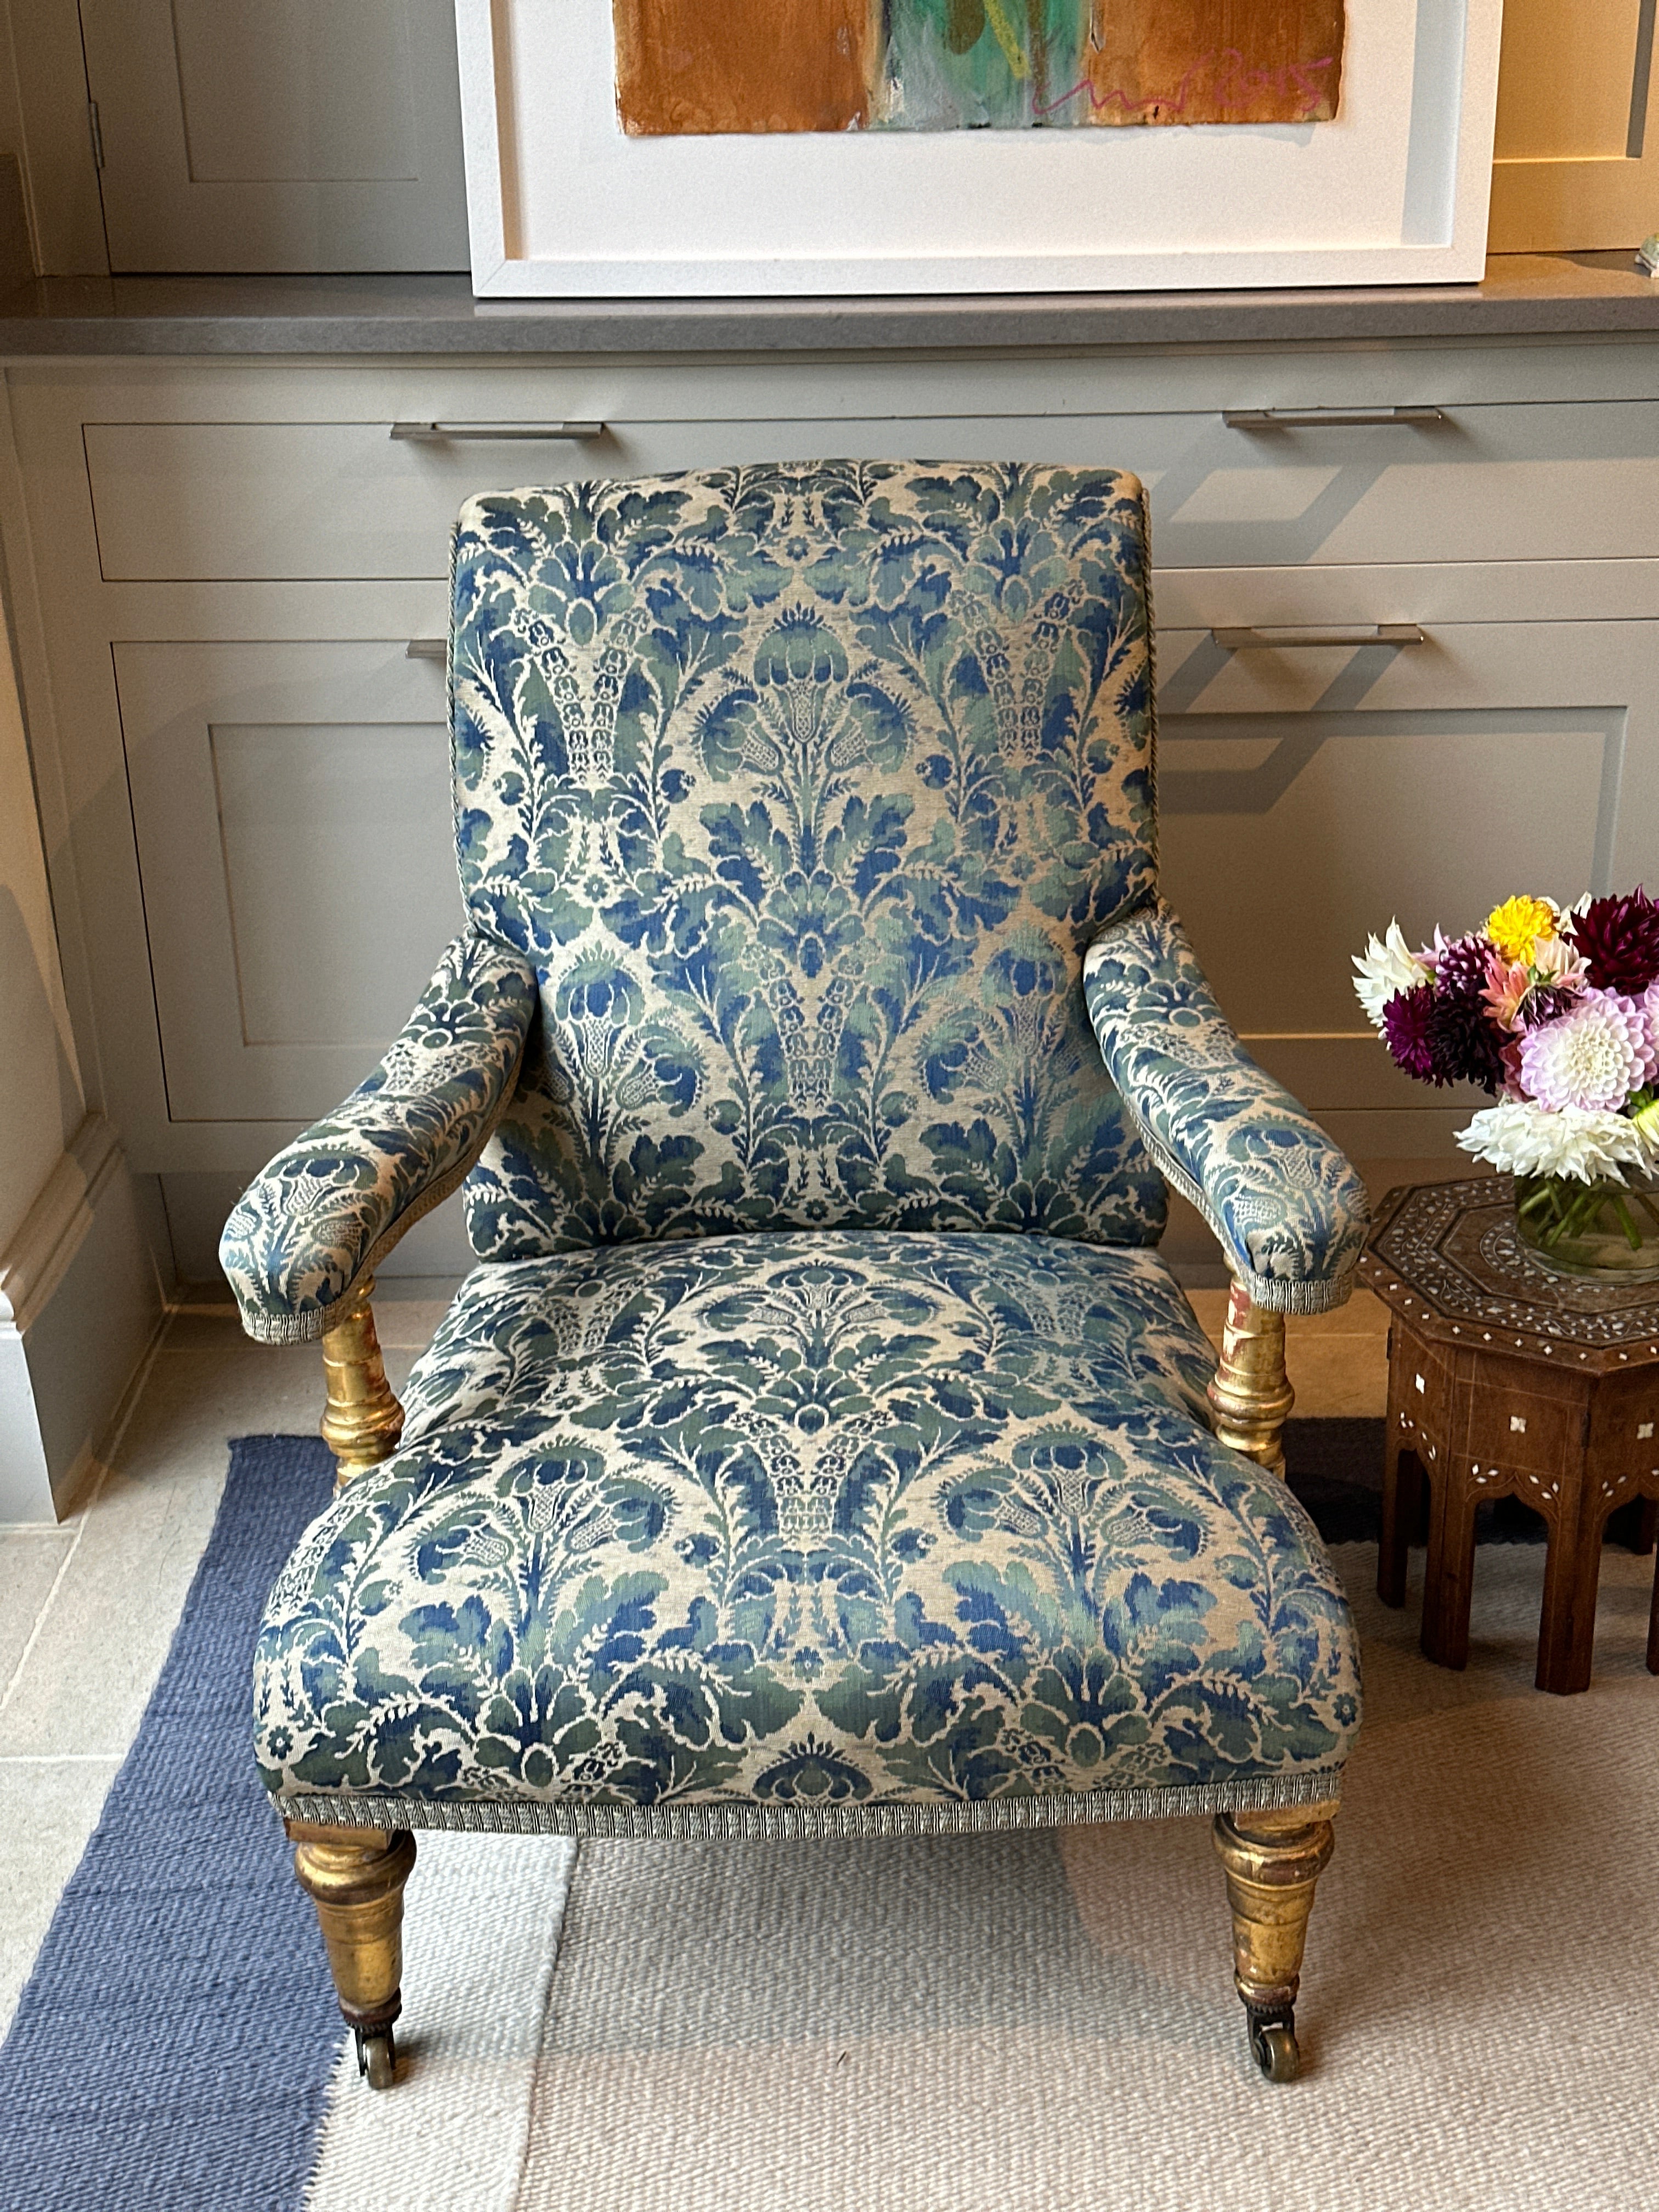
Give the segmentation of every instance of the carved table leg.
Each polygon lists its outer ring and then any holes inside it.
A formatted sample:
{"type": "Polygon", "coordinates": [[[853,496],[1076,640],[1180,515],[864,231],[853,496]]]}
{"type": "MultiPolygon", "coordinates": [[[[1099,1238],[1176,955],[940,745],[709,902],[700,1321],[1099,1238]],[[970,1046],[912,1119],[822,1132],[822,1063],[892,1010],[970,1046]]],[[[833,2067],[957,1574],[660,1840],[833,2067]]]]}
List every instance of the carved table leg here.
{"type": "Polygon", "coordinates": [[[1252,2056],[1268,2080],[1294,2080],[1301,2064],[1293,2019],[1307,1929],[1318,1877],[1334,1848],[1331,1821],[1339,1807],[1334,1800],[1310,1805],[1216,1817],[1213,1844],[1224,1867],[1232,1917],[1236,1988],[1247,2010],[1252,2056]]]}
{"type": "Polygon", "coordinates": [[[1653,1598],[1650,1609],[1650,1626],[1646,1656],[1646,1667],[1650,1674],[1659,1675],[1659,1570],[1656,1570],[1653,1598]]]}
{"type": "Polygon", "coordinates": [[[1282,1478],[1285,1472],[1283,1428],[1295,1400],[1285,1369],[1285,1316],[1257,1307],[1237,1282],[1231,1289],[1219,1364],[1207,1390],[1218,1440],[1282,1478]]]}
{"type": "Polygon", "coordinates": [[[414,1837],[406,1831],[386,1832],[290,1821],[284,1824],[295,1845],[295,1862],[297,1878],[314,1902],[342,2014],[356,2032],[360,2070],[375,2090],[391,2087],[395,2069],[394,2024],[400,2014],[402,1891],[416,1857],[414,1837]]]}
{"type": "Polygon", "coordinates": [[[1377,1582],[1377,1593],[1384,1603],[1395,1607],[1403,1607],[1407,1592],[1408,1552],[1421,1523],[1425,1499],[1425,1472],[1419,1452],[1391,1434],[1388,1443],[1384,1471],[1377,1582]]]}
{"type": "Polygon", "coordinates": [[[1459,1480],[1449,1453],[1445,1453],[1437,1478],[1431,1486],[1431,1511],[1420,1646],[1425,1656],[1441,1666],[1461,1670],[1468,1666],[1477,1498],[1459,1480]]]}
{"type": "Polygon", "coordinates": [[[343,1487],[351,1478],[389,1457],[397,1448],[404,1424],[403,1409],[387,1382],[370,1304],[374,1282],[371,1276],[358,1285],[321,1341],[328,1399],[320,1431],[337,1460],[336,1488],[343,1487]]]}
{"type": "Polygon", "coordinates": [[[1644,1498],[1636,1501],[1636,1522],[1630,1545],[1631,1551],[1638,1557],[1651,1554],[1659,1538],[1659,1500],[1644,1498]]]}
{"type": "Polygon", "coordinates": [[[1587,1692],[1591,1681],[1597,1593],[1606,1516],[1594,1512],[1595,1501],[1573,1496],[1570,1482],[1564,1478],[1559,1507],[1548,1536],[1535,1684],[1538,1688],[1558,1695],[1587,1692]]]}

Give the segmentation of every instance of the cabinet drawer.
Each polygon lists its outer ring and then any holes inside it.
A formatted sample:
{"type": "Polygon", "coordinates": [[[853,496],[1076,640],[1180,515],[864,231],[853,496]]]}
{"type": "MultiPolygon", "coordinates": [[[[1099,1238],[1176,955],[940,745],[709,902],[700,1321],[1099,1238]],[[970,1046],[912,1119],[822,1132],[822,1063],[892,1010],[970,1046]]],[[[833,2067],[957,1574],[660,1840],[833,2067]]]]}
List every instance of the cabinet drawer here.
{"type": "Polygon", "coordinates": [[[437,578],[446,573],[449,528],[463,499],[483,488],[769,461],[908,456],[1044,460],[1123,467],[1140,474],[1151,489],[1158,562],[1165,568],[1650,557],[1659,554],[1659,401],[1634,400],[1459,406],[1437,422],[1240,429],[1213,411],[817,416],[811,419],[614,419],[591,441],[419,443],[392,439],[388,422],[86,423],[83,433],[102,575],[108,581],[437,578]]]}

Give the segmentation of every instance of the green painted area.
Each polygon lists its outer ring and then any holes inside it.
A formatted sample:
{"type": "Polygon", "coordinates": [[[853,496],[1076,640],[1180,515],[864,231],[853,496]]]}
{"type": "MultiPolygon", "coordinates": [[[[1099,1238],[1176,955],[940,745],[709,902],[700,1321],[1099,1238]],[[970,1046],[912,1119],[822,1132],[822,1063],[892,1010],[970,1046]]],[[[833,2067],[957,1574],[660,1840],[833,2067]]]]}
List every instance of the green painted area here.
{"type": "Polygon", "coordinates": [[[890,0],[884,101],[877,127],[921,130],[1049,126],[1089,120],[1087,100],[1067,99],[1083,80],[1092,0],[890,0]]]}

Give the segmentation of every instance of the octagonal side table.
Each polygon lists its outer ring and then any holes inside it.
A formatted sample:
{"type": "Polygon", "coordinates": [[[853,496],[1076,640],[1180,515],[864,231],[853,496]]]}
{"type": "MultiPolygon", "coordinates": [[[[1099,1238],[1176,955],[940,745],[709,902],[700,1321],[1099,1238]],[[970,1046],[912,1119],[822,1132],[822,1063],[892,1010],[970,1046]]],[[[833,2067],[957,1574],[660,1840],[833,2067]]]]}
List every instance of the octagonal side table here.
{"type": "MultiPolygon", "coordinates": [[[[1659,1285],[1609,1283],[1558,1274],[1540,1265],[1517,1241],[1510,1178],[1490,1176],[1390,1190],[1380,1208],[1360,1267],[1361,1279],[1390,1309],[1389,1389],[1378,1593],[1395,1607],[1405,1602],[1407,1552],[1428,1504],[1428,1547],[1421,1644],[1426,1657],[1450,1668],[1467,1665],[1476,1508],[1483,1499],[1515,1496],[1543,1516],[1548,1540],[1536,1677],[1538,1688],[1561,1694],[1589,1688],[1603,1531],[1610,1514],[1632,1499],[1645,1499],[1639,1548],[1650,1549],[1659,1485],[1659,1285]]],[[[1649,1672],[1659,1674],[1659,1588],[1656,1584],[1646,1654],[1649,1672]]]]}

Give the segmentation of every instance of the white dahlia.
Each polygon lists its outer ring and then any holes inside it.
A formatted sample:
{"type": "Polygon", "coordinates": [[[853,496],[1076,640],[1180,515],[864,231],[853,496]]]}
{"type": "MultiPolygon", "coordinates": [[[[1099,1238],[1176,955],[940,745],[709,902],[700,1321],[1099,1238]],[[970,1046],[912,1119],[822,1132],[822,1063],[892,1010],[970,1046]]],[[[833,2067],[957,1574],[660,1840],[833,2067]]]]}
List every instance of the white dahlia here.
{"type": "Polygon", "coordinates": [[[1355,991],[1372,1026],[1381,1028],[1383,1007],[1391,998],[1433,980],[1434,962],[1410,951],[1396,921],[1392,919],[1383,939],[1370,937],[1364,953],[1354,958],[1355,991]]]}
{"type": "Polygon", "coordinates": [[[1624,1168],[1647,1169],[1654,1157],[1635,1122],[1614,1112],[1567,1107],[1552,1109],[1527,1101],[1506,1100],[1478,1113],[1457,1138],[1459,1146],[1503,1171],[1520,1176],[1566,1176],[1589,1182],[1605,1180],[1624,1182],[1624,1168]]]}

